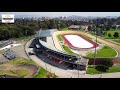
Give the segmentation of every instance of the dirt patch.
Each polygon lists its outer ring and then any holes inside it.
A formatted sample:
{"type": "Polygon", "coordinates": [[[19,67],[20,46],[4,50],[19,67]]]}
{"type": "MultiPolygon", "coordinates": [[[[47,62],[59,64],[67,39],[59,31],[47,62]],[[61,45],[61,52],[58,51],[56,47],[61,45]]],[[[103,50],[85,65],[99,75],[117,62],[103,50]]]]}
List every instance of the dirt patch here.
{"type": "Polygon", "coordinates": [[[26,76],[24,77],[32,77],[36,72],[37,74],[38,67],[35,65],[31,64],[27,64],[19,65],[20,64],[16,65],[8,64],[2,64],[4,65],[0,65],[0,70],[12,70],[23,69],[28,71],[30,73],[26,76]]]}

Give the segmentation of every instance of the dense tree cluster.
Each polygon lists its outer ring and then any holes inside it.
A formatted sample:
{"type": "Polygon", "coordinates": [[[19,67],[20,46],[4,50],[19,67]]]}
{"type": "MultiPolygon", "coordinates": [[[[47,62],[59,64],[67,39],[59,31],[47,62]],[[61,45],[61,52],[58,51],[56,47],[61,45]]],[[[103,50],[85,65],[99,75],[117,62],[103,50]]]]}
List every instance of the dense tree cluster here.
{"type": "Polygon", "coordinates": [[[68,20],[70,21],[58,20],[53,19],[47,20],[35,20],[31,18],[23,18],[25,19],[20,18],[19,19],[15,19],[15,23],[13,24],[4,24],[0,23],[0,40],[12,38],[15,38],[13,37],[18,38],[23,36],[27,36],[35,34],[36,31],[40,29],[44,29],[42,30],[47,29],[64,28],[68,27],[73,24],[75,25],[82,24],[84,23],[81,21],[76,21],[68,20]]]}
{"type": "MultiPolygon", "coordinates": [[[[13,24],[4,24],[0,23],[0,40],[12,38],[16,37],[18,38],[23,36],[27,36],[35,34],[36,31],[42,29],[42,30],[47,29],[53,29],[57,28],[57,29],[69,27],[71,25],[86,25],[86,21],[68,20],[69,21],[63,20],[52,19],[46,20],[35,20],[32,18],[18,18],[20,19],[15,19],[15,23],[13,24]]],[[[119,17],[116,19],[100,18],[91,20],[90,19],[88,23],[87,21],[88,29],[90,32],[94,32],[97,30],[97,34],[100,35],[106,34],[105,32],[111,29],[115,29],[118,28],[119,30],[120,26],[119,27],[120,23],[120,17],[119,17]],[[99,28],[98,30],[97,28],[98,28],[99,28]],[[117,25],[119,26],[116,26],[117,25]]],[[[116,33],[115,36],[117,37],[116,33]]]]}
{"type": "MultiPolygon", "coordinates": [[[[109,31],[111,29],[120,29],[120,25],[119,27],[120,23],[120,17],[116,18],[100,18],[94,19],[89,21],[88,31],[93,32],[97,31],[98,35],[104,35],[106,31],[109,31]],[[117,25],[118,25],[118,26],[117,27],[117,25]]],[[[117,35],[116,34],[116,36],[117,36],[117,35]]]]}

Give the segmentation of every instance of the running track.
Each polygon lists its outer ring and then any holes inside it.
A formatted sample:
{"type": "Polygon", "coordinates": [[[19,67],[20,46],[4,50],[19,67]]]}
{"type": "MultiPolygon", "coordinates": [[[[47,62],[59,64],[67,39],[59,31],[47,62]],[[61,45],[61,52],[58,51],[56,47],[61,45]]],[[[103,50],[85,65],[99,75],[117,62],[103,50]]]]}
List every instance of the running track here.
{"type": "MultiPolygon", "coordinates": [[[[63,34],[78,34],[85,35],[91,38],[96,39],[96,37],[86,32],[78,31],[56,31],[58,32],[54,32],[53,35],[53,39],[55,43],[54,43],[56,48],[60,50],[62,50],[61,46],[60,45],[56,35],[63,34]]],[[[97,40],[102,43],[114,48],[115,49],[119,52],[120,52],[120,45],[117,45],[108,41],[98,38],[97,40]]]]}

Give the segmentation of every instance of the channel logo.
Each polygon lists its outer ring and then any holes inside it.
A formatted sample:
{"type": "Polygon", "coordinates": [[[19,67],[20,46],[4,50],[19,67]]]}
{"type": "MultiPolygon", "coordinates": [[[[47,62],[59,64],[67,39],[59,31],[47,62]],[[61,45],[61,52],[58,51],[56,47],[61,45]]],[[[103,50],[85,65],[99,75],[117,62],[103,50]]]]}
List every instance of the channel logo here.
{"type": "Polygon", "coordinates": [[[14,14],[2,14],[2,23],[14,23],[14,14]]]}

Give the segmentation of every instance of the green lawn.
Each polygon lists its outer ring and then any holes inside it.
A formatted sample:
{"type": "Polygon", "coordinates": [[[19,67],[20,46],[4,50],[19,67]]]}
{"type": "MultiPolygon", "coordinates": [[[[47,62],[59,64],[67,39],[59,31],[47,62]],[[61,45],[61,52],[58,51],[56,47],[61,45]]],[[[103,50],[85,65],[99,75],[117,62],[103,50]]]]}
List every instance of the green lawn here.
{"type": "Polygon", "coordinates": [[[36,64],[31,60],[20,59],[18,60],[13,60],[7,63],[12,64],[36,64]]]}
{"type": "Polygon", "coordinates": [[[54,78],[58,77],[54,74],[48,72],[44,69],[41,67],[38,72],[38,74],[33,77],[36,78],[49,78],[50,77],[54,78]]]}
{"type": "Polygon", "coordinates": [[[69,29],[67,28],[64,28],[60,29],[60,31],[67,31],[69,29]]]}
{"type": "MultiPolygon", "coordinates": [[[[111,58],[116,56],[117,54],[117,52],[113,49],[107,46],[104,46],[102,49],[98,50],[97,54],[96,55],[97,59],[98,57],[103,58],[109,58],[107,57],[111,58]]],[[[94,54],[90,53],[87,55],[87,57],[92,58],[94,58],[94,54]]]]}
{"type": "Polygon", "coordinates": [[[111,40],[118,43],[120,43],[120,39],[115,39],[117,40],[111,40]]]}
{"type": "Polygon", "coordinates": [[[18,38],[12,38],[12,40],[21,41],[22,40],[26,41],[29,40],[35,36],[33,35],[29,36],[25,36],[18,38]]]}
{"type": "Polygon", "coordinates": [[[92,74],[90,73],[96,74],[107,73],[120,72],[120,66],[114,66],[110,67],[108,71],[104,72],[99,71],[97,70],[93,67],[88,67],[86,73],[88,74],[92,74]]]}
{"type": "Polygon", "coordinates": [[[63,49],[69,54],[73,55],[77,55],[77,54],[71,51],[67,46],[63,45],[62,44],[63,49]]]}
{"type": "Polygon", "coordinates": [[[59,41],[63,41],[61,35],[59,35],[61,34],[57,35],[59,41]]]}
{"type": "MultiPolygon", "coordinates": [[[[7,64],[11,64],[15,65],[20,64],[18,65],[23,64],[31,64],[36,65],[40,68],[38,72],[33,78],[49,78],[51,75],[52,78],[56,78],[57,76],[47,71],[41,67],[39,66],[31,60],[21,59],[15,59],[17,60],[12,60],[6,63],[7,64]]],[[[23,77],[29,74],[29,71],[28,71],[24,69],[15,69],[17,70],[13,69],[11,70],[0,70],[0,75],[4,75],[4,74],[12,76],[18,76],[23,77]]]]}
{"type": "Polygon", "coordinates": [[[120,36],[120,30],[116,29],[118,30],[110,29],[112,30],[107,31],[106,35],[102,35],[102,37],[110,39],[114,39],[114,36],[113,36],[115,32],[118,32],[119,34],[119,38],[120,36]],[[111,37],[108,36],[109,32],[111,35],[111,37]]]}
{"type": "Polygon", "coordinates": [[[37,75],[34,76],[34,78],[44,78],[44,76],[47,72],[45,69],[41,68],[40,68],[37,75]]]}
{"type": "Polygon", "coordinates": [[[0,75],[4,75],[4,74],[12,76],[16,76],[23,77],[29,74],[29,71],[22,69],[15,69],[17,70],[13,69],[15,70],[0,70],[0,75]]]}
{"type": "Polygon", "coordinates": [[[81,35],[87,39],[91,40],[93,39],[85,35],[81,35]]]}

